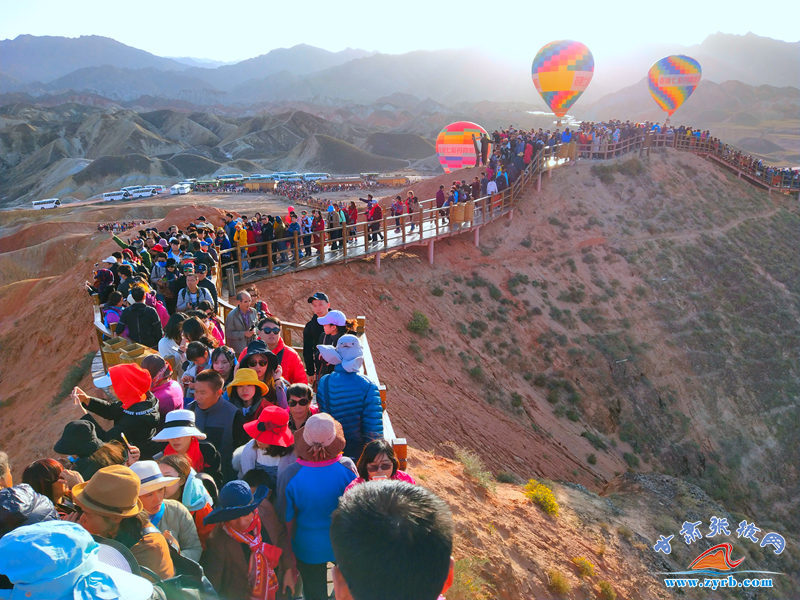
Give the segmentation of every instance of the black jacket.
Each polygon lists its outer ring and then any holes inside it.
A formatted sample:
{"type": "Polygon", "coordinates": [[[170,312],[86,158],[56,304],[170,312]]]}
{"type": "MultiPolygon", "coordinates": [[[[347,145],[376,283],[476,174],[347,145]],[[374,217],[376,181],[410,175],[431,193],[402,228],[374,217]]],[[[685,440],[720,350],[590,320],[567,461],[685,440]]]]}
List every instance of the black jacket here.
{"type": "Polygon", "coordinates": [[[86,408],[90,412],[114,422],[114,426],[106,432],[97,427],[97,435],[103,441],[118,440],[124,443],[120,434],[124,433],[131,445],[139,447],[143,459],[151,457],[156,449],[151,441],[157,430],[159,422],[159,408],[158,401],[152,394],[148,392],[146,399],[131,405],[128,409],[124,409],[120,401],[108,401],[96,398],[90,398],[86,408]]]}
{"type": "Polygon", "coordinates": [[[160,319],[156,310],[152,307],[148,306],[142,302],[137,302],[123,310],[119,322],[128,328],[129,338],[133,341],[156,349],[159,341],[163,335],[160,319]]]}
{"type": "Polygon", "coordinates": [[[324,332],[323,326],[319,325],[316,313],[306,324],[303,331],[303,358],[305,366],[306,374],[310,376],[314,375],[316,371],[315,364],[318,353],[316,346],[324,332]]]}

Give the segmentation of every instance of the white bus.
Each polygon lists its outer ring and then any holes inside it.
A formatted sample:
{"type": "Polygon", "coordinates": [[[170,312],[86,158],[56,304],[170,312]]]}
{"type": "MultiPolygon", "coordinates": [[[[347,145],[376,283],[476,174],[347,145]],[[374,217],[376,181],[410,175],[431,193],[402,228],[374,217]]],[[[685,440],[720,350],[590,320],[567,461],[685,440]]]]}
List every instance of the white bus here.
{"type": "Polygon", "coordinates": [[[286,172],[276,172],[271,174],[270,177],[274,180],[278,181],[285,180],[292,178],[299,178],[302,176],[295,171],[288,171],[286,172]]]}
{"type": "Polygon", "coordinates": [[[123,191],[127,191],[129,192],[135,189],[137,189],[142,186],[135,185],[133,186],[128,186],[120,188],[123,191]]]}
{"type": "Polygon", "coordinates": [[[166,192],[167,190],[166,186],[162,185],[148,185],[143,187],[154,190],[156,194],[158,194],[166,192]]]}
{"type": "Polygon", "coordinates": [[[57,208],[61,206],[60,198],[50,198],[34,201],[32,201],[32,206],[34,210],[57,208]]]}
{"type": "Polygon", "coordinates": [[[170,192],[171,195],[176,195],[187,194],[191,192],[191,185],[187,184],[180,183],[172,186],[171,185],[170,192]]]}
{"type": "Polygon", "coordinates": [[[331,178],[330,173],[306,173],[302,175],[303,181],[309,181],[326,180],[331,178]]]}
{"type": "Polygon", "coordinates": [[[106,201],[122,200],[126,199],[130,197],[130,192],[123,190],[119,190],[117,191],[103,193],[103,200],[106,201]]]}
{"type": "Polygon", "coordinates": [[[151,188],[141,187],[137,187],[132,189],[127,190],[130,194],[130,198],[134,199],[153,196],[156,194],[155,190],[151,188]]]}

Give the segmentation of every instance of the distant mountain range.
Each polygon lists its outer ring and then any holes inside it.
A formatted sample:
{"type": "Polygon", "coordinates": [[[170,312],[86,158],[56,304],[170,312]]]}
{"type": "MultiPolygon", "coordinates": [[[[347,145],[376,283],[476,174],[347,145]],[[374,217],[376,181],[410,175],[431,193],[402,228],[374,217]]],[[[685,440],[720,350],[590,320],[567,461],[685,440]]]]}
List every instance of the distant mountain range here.
{"type": "MultiPolygon", "coordinates": [[[[125,185],[173,182],[179,178],[290,169],[351,173],[368,170],[440,173],[433,146],[438,131],[449,122],[466,119],[480,123],[490,131],[513,124],[523,128],[554,128],[554,120],[536,95],[527,72],[472,50],[420,51],[395,56],[350,49],[335,53],[305,45],[275,51],[235,64],[210,67],[192,66],[193,60],[162,58],[103,37],[66,38],[24,36],[0,42],[0,207],[51,196],[84,198],[125,185]]],[[[710,129],[721,138],[771,161],[800,165],[800,45],[752,36],[714,35],[690,51],[704,65],[704,80],[672,120],[710,129]]],[[[650,97],[643,73],[666,49],[654,47],[615,65],[597,82],[608,89],[613,81],[627,81],[627,85],[608,94],[585,95],[575,106],[575,117],[585,120],[616,118],[662,121],[665,117],[650,97]]]]}
{"type": "MultiPolygon", "coordinates": [[[[280,49],[230,65],[190,66],[197,60],[163,58],[98,35],[73,38],[23,36],[0,42],[0,93],[19,92],[38,97],[74,92],[95,94],[117,101],[131,101],[146,95],[210,106],[231,106],[291,100],[333,104],[353,102],[371,103],[381,97],[397,93],[410,94],[450,105],[459,102],[497,101],[538,102],[528,71],[490,57],[477,50],[419,51],[393,55],[350,49],[335,53],[304,44],[280,49]]],[[[790,43],[752,35],[739,36],[718,33],[708,37],[703,43],[689,48],[657,46],[642,49],[596,71],[594,89],[591,85],[584,98],[587,103],[640,79],[652,63],[666,54],[685,52],[697,58],[703,66],[705,81],[737,80],[747,84],[800,87],[800,42],[790,43]]]]}

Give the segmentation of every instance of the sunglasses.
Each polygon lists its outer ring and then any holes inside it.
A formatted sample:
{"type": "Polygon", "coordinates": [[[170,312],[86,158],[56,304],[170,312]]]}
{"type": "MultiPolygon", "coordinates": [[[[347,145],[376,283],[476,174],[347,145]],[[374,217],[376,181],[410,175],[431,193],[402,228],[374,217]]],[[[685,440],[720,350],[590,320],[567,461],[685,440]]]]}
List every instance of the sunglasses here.
{"type": "Polygon", "coordinates": [[[289,399],[287,404],[291,407],[297,406],[298,404],[302,406],[306,406],[310,403],[310,399],[308,398],[302,398],[298,399],[289,399]]]}
{"type": "Polygon", "coordinates": [[[269,362],[266,360],[255,360],[257,361],[252,361],[250,365],[255,366],[265,367],[269,365],[269,362]]]}
{"type": "Polygon", "coordinates": [[[367,472],[372,472],[392,470],[394,465],[390,462],[385,462],[378,464],[367,464],[367,472]]]}
{"type": "Polygon", "coordinates": [[[281,330],[280,329],[279,327],[275,327],[273,328],[264,328],[263,327],[262,332],[266,334],[279,334],[281,330]]]}

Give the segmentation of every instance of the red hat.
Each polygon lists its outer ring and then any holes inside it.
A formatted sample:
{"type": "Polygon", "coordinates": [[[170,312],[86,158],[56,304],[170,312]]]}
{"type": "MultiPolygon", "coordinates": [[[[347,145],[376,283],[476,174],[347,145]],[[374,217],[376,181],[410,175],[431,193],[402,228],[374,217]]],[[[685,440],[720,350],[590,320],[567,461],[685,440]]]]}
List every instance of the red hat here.
{"type": "Polygon", "coordinates": [[[159,244],[155,244],[152,248],[152,251],[157,252],[164,252],[164,251],[163,247],[159,244]]]}
{"type": "Polygon", "coordinates": [[[150,373],[135,363],[127,363],[110,367],[108,371],[114,392],[120,401],[125,409],[136,403],[145,399],[147,392],[150,388],[152,381],[150,373]]]}
{"type": "Polygon", "coordinates": [[[289,420],[289,413],[284,409],[275,405],[270,405],[263,408],[259,416],[258,420],[249,422],[244,425],[244,430],[248,435],[259,443],[284,447],[290,447],[294,442],[294,437],[288,426],[289,420]]]}
{"type": "Polygon", "coordinates": [[[134,256],[133,252],[128,248],[126,248],[122,250],[122,254],[130,257],[131,258],[135,257],[134,256]]]}

